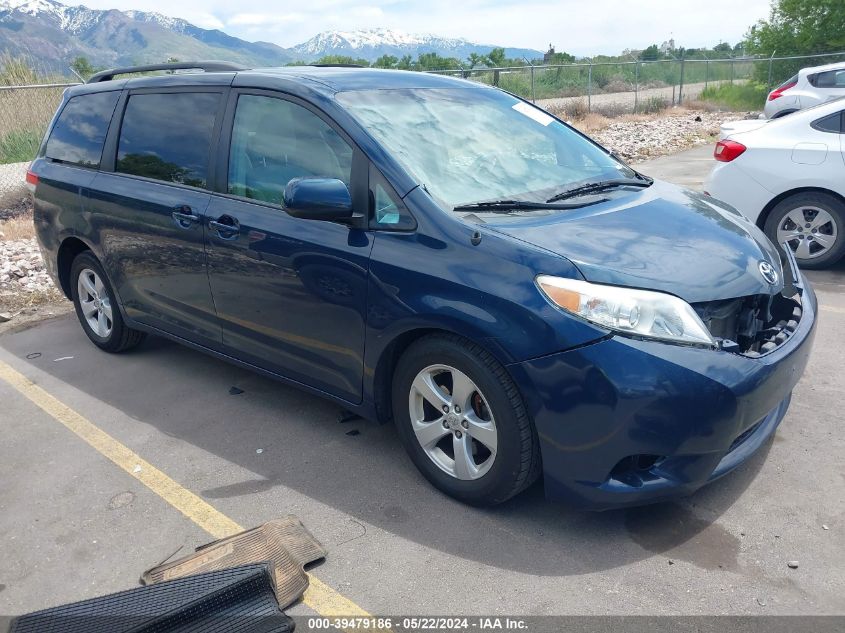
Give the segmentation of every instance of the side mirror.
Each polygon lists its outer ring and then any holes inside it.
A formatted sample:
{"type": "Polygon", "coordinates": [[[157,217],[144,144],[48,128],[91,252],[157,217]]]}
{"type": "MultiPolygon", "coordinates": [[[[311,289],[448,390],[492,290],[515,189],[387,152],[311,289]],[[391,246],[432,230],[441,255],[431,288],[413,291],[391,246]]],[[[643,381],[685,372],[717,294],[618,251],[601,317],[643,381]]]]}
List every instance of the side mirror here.
{"type": "Polygon", "coordinates": [[[340,179],[307,177],[309,178],[295,178],[288,182],[284,194],[284,204],[286,212],[296,218],[330,221],[349,220],[353,217],[353,212],[351,196],[347,187],[340,179]]]}

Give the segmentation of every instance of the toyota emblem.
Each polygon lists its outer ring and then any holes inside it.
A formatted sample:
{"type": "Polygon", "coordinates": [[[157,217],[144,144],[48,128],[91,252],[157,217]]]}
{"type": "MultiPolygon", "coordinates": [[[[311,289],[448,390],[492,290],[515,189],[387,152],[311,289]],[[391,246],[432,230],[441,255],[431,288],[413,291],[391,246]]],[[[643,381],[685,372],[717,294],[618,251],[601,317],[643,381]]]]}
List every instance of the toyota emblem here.
{"type": "Polygon", "coordinates": [[[778,280],[778,275],[774,267],[769,263],[765,261],[759,261],[758,268],[764,280],[771,285],[775,285],[778,280]]]}

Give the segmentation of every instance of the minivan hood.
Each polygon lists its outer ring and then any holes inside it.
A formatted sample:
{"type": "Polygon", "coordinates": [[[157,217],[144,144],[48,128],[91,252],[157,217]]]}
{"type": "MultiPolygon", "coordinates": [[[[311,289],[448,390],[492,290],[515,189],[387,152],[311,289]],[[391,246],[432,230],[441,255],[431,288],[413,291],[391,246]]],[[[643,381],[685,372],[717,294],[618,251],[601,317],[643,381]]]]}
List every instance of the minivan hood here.
{"type": "Polygon", "coordinates": [[[577,266],[588,281],[667,292],[678,296],[691,303],[778,292],[783,288],[783,272],[778,251],[758,228],[727,206],[708,196],[656,180],[649,188],[632,192],[619,190],[611,201],[577,210],[536,217],[527,214],[490,219],[485,226],[569,259],[577,266]],[[770,263],[778,273],[777,284],[767,283],[760,271],[761,260],[770,263]]]}

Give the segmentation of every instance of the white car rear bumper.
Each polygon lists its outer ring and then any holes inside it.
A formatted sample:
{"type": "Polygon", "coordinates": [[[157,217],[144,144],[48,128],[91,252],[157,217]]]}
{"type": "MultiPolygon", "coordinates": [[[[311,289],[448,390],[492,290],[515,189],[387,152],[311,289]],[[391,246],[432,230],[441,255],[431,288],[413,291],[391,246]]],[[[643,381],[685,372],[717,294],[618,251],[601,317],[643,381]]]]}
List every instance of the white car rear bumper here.
{"type": "Polygon", "coordinates": [[[736,162],[726,163],[717,162],[704,184],[704,190],[712,196],[732,206],[750,220],[756,223],[763,209],[775,195],[761,185],[743,170],[736,162]]]}

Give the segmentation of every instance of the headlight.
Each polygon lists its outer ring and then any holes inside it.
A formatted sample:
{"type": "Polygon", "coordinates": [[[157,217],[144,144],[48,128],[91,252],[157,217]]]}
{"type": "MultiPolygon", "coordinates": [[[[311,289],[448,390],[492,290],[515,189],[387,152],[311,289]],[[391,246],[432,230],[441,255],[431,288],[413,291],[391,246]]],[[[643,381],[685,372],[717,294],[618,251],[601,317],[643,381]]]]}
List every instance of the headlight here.
{"type": "Polygon", "coordinates": [[[677,342],[715,345],[714,340],[692,307],[680,298],[664,293],[589,283],[584,281],[541,275],[536,278],[536,283],[543,293],[552,303],[566,311],[606,328],[631,335],[677,342]]]}

